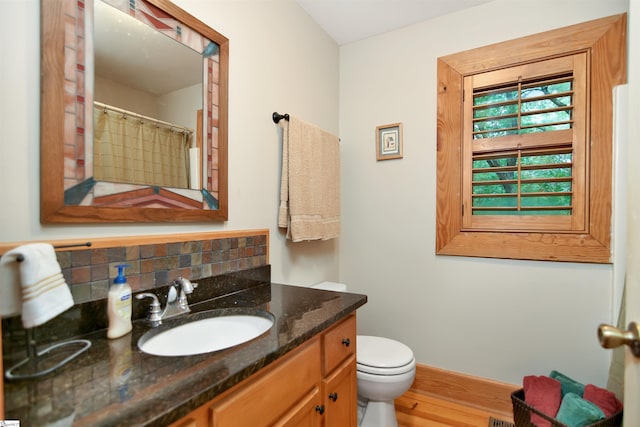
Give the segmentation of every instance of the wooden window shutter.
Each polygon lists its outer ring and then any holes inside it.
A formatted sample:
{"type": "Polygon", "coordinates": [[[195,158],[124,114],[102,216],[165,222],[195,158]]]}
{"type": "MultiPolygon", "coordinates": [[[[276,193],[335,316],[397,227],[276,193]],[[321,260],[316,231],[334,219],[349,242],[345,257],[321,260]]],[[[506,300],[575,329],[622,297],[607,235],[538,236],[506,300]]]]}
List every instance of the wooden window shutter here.
{"type": "Polygon", "coordinates": [[[463,203],[463,228],[473,230],[535,231],[544,230],[579,232],[585,230],[586,210],[586,160],[588,156],[588,146],[586,142],[587,80],[587,53],[572,55],[469,76],[464,79],[463,203]]]}
{"type": "Polygon", "coordinates": [[[438,58],[436,225],[436,254],[443,255],[558,261],[611,263],[611,237],[613,117],[613,87],[626,82],[626,15],[620,14],[498,43],[438,58]]]}

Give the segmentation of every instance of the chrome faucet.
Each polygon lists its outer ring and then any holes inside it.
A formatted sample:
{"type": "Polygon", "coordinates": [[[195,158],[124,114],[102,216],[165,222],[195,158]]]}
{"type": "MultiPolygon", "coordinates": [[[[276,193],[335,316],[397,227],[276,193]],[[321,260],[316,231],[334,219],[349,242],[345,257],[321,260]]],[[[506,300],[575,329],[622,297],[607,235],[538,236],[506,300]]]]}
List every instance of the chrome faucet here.
{"type": "Polygon", "coordinates": [[[198,285],[197,283],[193,283],[188,279],[183,277],[179,277],[173,281],[173,285],[179,285],[181,289],[178,297],[177,304],[181,312],[190,312],[188,304],[187,295],[192,294],[194,290],[198,285]]]}
{"type": "Polygon", "coordinates": [[[162,310],[158,298],[155,294],[147,292],[141,293],[136,296],[137,299],[152,298],[148,318],[153,328],[159,326],[162,322],[162,320],[190,312],[187,295],[191,294],[198,285],[183,277],[179,277],[171,283],[167,297],[167,302],[164,310],[162,310]]]}
{"type": "Polygon", "coordinates": [[[136,295],[136,298],[140,300],[147,297],[153,299],[150,305],[149,314],[147,318],[153,327],[159,326],[162,322],[162,315],[161,306],[157,296],[155,294],[146,292],[136,295]]]}

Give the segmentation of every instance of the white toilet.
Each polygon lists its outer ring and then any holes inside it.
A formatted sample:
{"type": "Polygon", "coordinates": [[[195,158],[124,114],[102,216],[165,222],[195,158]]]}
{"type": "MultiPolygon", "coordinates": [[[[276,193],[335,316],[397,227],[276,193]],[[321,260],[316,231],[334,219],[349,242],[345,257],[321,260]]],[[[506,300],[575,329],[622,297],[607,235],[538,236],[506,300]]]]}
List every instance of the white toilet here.
{"type": "MultiPolygon", "coordinates": [[[[358,402],[358,425],[362,427],[397,427],[397,421],[395,413],[394,400],[408,390],[411,386],[415,377],[415,360],[412,350],[403,343],[387,338],[374,336],[358,335],[356,347],[358,402]]],[[[331,282],[324,282],[311,286],[315,288],[343,292],[347,289],[345,284],[331,282]]]]}

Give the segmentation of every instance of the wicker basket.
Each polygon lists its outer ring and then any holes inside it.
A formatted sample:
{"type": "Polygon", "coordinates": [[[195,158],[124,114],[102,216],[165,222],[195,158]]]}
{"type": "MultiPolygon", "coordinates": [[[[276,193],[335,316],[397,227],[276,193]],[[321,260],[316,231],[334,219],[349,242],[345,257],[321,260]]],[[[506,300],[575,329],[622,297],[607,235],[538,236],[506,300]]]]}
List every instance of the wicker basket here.
{"type": "MultiPolygon", "coordinates": [[[[539,415],[542,418],[550,422],[552,427],[568,427],[567,425],[541,412],[524,402],[524,389],[520,389],[515,391],[511,394],[511,398],[513,406],[514,422],[516,427],[537,427],[529,421],[532,413],[539,415]]],[[[590,424],[586,427],[618,427],[622,425],[623,412],[622,410],[609,417],[592,424],[590,424]]]]}

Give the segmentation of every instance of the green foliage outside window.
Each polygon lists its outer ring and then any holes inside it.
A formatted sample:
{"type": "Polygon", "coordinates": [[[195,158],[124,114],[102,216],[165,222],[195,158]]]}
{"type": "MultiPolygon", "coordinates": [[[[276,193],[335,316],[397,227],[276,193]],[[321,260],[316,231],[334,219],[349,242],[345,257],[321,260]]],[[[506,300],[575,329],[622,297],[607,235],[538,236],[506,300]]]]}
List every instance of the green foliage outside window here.
{"type": "MultiPolygon", "coordinates": [[[[474,156],[472,185],[473,215],[570,215],[572,195],[572,159],[571,146],[564,149],[544,151],[514,149],[509,152],[474,156]]],[[[572,76],[561,76],[550,82],[520,82],[510,86],[481,91],[474,95],[473,128],[473,140],[497,138],[504,136],[537,132],[551,132],[555,130],[570,129],[572,125],[572,76]]]]}

